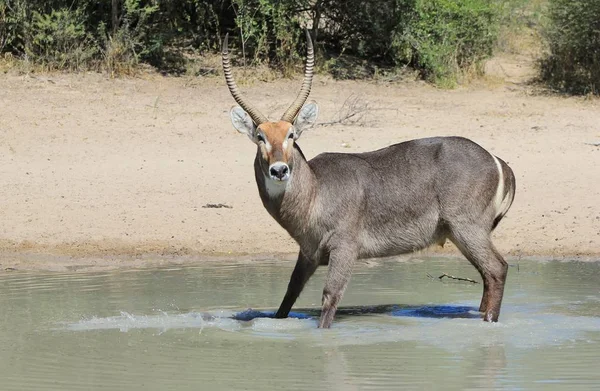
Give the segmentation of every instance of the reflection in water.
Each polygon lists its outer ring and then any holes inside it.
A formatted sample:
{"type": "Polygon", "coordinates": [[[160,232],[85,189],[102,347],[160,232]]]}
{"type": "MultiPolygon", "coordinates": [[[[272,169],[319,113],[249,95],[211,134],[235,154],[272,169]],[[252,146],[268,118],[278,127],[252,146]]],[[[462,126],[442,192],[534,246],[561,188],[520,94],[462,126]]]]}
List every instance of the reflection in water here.
{"type": "MultiPolygon", "coordinates": [[[[358,385],[352,378],[351,369],[345,354],[341,349],[336,346],[333,346],[323,351],[324,359],[324,374],[325,372],[328,387],[327,388],[331,390],[355,391],[360,389],[358,385]]],[[[366,378],[362,381],[369,381],[369,378],[366,378]]]]}
{"type": "Polygon", "coordinates": [[[480,360],[475,360],[475,375],[472,375],[470,379],[468,379],[471,384],[468,388],[479,389],[496,389],[506,377],[506,357],[504,345],[483,346],[479,351],[480,360]]]}
{"type": "Polygon", "coordinates": [[[442,283],[428,279],[426,273],[440,271],[469,277],[475,271],[468,263],[433,261],[418,263],[382,262],[378,267],[358,267],[331,330],[318,330],[317,323],[324,270],[319,270],[288,319],[273,319],[274,309],[284,292],[291,266],[287,264],[209,264],[193,267],[102,273],[17,273],[0,276],[0,370],[3,374],[2,389],[29,389],[60,390],[99,389],[155,390],[172,389],[245,389],[278,390],[284,386],[297,389],[350,390],[402,388],[417,389],[544,389],[551,383],[570,390],[587,389],[600,383],[597,358],[600,353],[600,264],[558,263],[521,263],[519,272],[511,269],[499,324],[483,323],[476,307],[482,291],[470,284],[442,283]]]}

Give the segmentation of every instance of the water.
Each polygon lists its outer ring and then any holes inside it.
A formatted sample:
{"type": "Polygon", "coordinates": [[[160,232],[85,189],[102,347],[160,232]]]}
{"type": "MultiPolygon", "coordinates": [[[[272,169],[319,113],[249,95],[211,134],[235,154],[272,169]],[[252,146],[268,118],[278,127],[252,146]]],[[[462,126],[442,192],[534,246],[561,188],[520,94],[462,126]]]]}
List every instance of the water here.
{"type": "Polygon", "coordinates": [[[480,321],[475,310],[481,295],[481,285],[428,278],[444,273],[479,279],[474,269],[465,261],[431,259],[425,261],[364,263],[357,266],[332,330],[316,329],[325,269],[318,270],[294,309],[293,319],[277,320],[266,317],[281,301],[293,266],[292,262],[214,263],[185,267],[94,273],[44,273],[14,272],[0,274],[0,390],[243,390],[313,389],[318,390],[421,389],[557,389],[581,390],[600,389],[600,263],[520,261],[519,269],[511,267],[499,324],[488,324],[480,321]]]}

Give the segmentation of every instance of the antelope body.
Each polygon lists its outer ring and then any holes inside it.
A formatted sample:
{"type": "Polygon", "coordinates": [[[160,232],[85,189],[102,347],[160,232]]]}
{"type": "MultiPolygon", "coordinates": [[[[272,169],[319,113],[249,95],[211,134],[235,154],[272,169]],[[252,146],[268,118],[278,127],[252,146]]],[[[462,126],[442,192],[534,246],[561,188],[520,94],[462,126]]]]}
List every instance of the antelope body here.
{"type": "Polygon", "coordinates": [[[300,247],[299,255],[284,298],[276,314],[278,318],[286,318],[305,285],[320,264],[329,266],[322,298],[322,311],[318,327],[330,328],[338,305],[349,282],[353,265],[357,259],[388,256],[412,252],[450,239],[481,274],[484,287],[480,308],[484,321],[498,321],[508,266],[491,242],[490,234],[509,209],[515,194],[515,176],[507,164],[470,140],[459,137],[442,137],[411,140],[368,153],[323,153],[308,162],[296,142],[303,131],[315,123],[318,112],[316,102],[304,104],[309,94],[312,80],[314,57],[311,39],[307,32],[308,53],[304,81],[298,97],[278,122],[270,122],[241,96],[231,73],[226,37],[223,46],[223,65],[230,92],[241,107],[235,107],[230,111],[234,127],[249,137],[258,147],[254,162],[255,176],[263,205],[274,219],[293,237],[300,247]]]}

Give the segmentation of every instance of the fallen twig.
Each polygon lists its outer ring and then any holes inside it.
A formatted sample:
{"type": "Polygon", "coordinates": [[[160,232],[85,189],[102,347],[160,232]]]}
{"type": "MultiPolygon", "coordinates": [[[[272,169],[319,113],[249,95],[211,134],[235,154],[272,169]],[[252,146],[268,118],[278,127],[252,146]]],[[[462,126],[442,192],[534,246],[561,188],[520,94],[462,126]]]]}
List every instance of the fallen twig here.
{"type": "Polygon", "coordinates": [[[463,281],[472,282],[470,283],[478,284],[478,282],[474,280],[468,278],[458,277],[446,274],[447,273],[445,273],[440,276],[437,278],[441,280],[445,277],[456,280],[463,281]]]}
{"type": "Polygon", "coordinates": [[[217,204],[210,204],[210,203],[203,206],[201,207],[204,208],[223,208],[232,209],[232,206],[231,206],[224,204],[221,203],[217,204]]]}
{"type": "Polygon", "coordinates": [[[587,142],[583,144],[599,147],[597,146],[600,146],[600,142],[596,142],[588,143],[587,142]]]}

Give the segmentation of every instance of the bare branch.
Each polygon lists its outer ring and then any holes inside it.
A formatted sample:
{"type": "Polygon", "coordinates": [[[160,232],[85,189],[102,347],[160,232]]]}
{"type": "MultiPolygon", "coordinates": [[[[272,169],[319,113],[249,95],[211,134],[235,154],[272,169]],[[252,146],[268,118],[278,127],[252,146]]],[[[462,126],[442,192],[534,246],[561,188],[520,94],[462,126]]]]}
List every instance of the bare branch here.
{"type": "Polygon", "coordinates": [[[478,282],[474,280],[467,278],[453,276],[445,273],[438,277],[441,280],[445,277],[456,280],[463,281],[472,282],[470,283],[478,284],[478,282]]]}
{"type": "Polygon", "coordinates": [[[304,12],[313,11],[314,9],[314,7],[307,7],[305,8],[294,9],[292,12],[293,13],[300,13],[304,12]]]}
{"type": "Polygon", "coordinates": [[[365,117],[373,109],[370,102],[365,100],[356,94],[351,94],[344,102],[342,106],[338,111],[334,120],[318,124],[318,126],[329,126],[337,124],[361,126],[365,126],[367,122],[365,117]]]}

